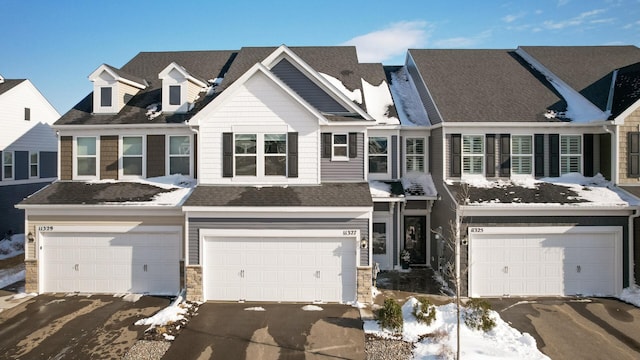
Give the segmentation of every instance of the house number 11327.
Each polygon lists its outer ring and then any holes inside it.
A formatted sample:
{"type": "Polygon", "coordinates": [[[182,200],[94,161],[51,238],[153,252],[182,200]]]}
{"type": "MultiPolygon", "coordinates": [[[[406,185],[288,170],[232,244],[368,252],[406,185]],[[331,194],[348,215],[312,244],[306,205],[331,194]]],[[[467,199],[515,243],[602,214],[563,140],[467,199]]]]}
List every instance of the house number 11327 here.
{"type": "Polygon", "coordinates": [[[355,236],[357,234],[357,230],[343,230],[342,233],[343,236],[355,236]]]}

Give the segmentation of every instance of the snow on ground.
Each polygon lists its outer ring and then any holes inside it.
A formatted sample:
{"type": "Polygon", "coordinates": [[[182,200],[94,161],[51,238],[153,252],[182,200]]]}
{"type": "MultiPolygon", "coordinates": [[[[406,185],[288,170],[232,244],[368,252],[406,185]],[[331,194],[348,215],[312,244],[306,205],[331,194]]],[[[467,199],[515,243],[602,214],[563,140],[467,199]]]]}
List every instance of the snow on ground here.
{"type": "Polygon", "coordinates": [[[415,88],[415,86],[405,67],[403,67],[397,71],[391,73],[391,79],[390,90],[392,95],[398,106],[396,106],[400,120],[402,125],[415,126],[431,126],[428,116],[415,88]]]}
{"type": "Polygon", "coordinates": [[[14,267],[6,269],[0,269],[0,289],[15,283],[21,281],[25,280],[25,275],[24,264],[21,264],[14,267]]]}
{"type": "Polygon", "coordinates": [[[243,309],[246,311],[258,311],[262,312],[263,311],[267,311],[262,307],[251,307],[243,309]]]}
{"type": "Polygon", "coordinates": [[[180,320],[185,318],[184,314],[188,313],[186,307],[190,306],[183,302],[183,296],[178,296],[169,306],[163,309],[154,315],[148,318],[141,319],[135,322],[134,325],[145,325],[150,326],[149,329],[151,329],[157,326],[163,326],[171,322],[176,322],[180,320]]]}
{"type": "Polygon", "coordinates": [[[315,305],[306,305],[302,307],[303,312],[304,311],[323,311],[323,308],[315,305]]]}
{"type": "Polygon", "coordinates": [[[623,289],[623,291],[619,298],[620,299],[635,306],[640,308],[640,286],[634,285],[630,286],[630,287],[623,289]]]}
{"type": "MultiPolygon", "coordinates": [[[[385,338],[402,338],[402,340],[414,343],[414,359],[420,360],[448,358],[452,358],[456,348],[456,306],[452,303],[436,307],[436,320],[429,326],[418,322],[412,313],[417,300],[411,296],[402,307],[404,322],[402,334],[398,336],[380,328],[377,322],[372,320],[365,321],[364,328],[366,333],[373,334],[385,338]]],[[[476,359],[550,359],[537,349],[535,338],[526,333],[521,333],[504,322],[495,311],[491,311],[491,316],[496,320],[496,326],[493,330],[486,332],[471,329],[461,322],[461,358],[476,359]]]]}
{"type": "Polygon", "coordinates": [[[10,239],[4,239],[0,240],[0,260],[11,258],[19,255],[24,253],[24,234],[13,234],[10,239]]]}

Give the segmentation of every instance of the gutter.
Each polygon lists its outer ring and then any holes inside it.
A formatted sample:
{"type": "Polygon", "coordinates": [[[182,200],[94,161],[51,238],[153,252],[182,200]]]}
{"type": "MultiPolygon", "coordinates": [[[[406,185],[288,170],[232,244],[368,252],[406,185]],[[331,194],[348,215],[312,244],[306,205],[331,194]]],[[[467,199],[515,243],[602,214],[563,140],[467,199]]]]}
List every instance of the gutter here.
{"type": "Polygon", "coordinates": [[[629,286],[636,284],[635,279],[634,269],[636,264],[634,264],[634,235],[635,231],[634,227],[635,219],[640,217],[640,208],[636,208],[631,216],[629,216],[629,224],[628,228],[629,234],[629,246],[628,244],[629,250],[629,286]]]}

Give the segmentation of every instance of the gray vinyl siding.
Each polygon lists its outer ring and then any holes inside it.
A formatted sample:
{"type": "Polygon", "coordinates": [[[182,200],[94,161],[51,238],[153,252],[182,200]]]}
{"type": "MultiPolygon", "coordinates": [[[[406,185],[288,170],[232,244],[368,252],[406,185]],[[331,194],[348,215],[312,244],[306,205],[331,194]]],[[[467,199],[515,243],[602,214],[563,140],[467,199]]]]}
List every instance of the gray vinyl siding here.
{"type": "MultiPolygon", "coordinates": [[[[188,256],[190,265],[196,265],[200,264],[200,248],[199,235],[200,229],[270,229],[293,230],[310,229],[308,230],[343,229],[359,229],[361,237],[369,238],[369,224],[368,219],[266,219],[241,218],[229,219],[225,218],[189,218],[188,241],[188,256]]],[[[361,251],[360,256],[360,266],[369,266],[368,251],[361,251]]],[[[311,232],[309,235],[314,236],[311,232]]]]}
{"type": "Polygon", "coordinates": [[[398,136],[394,135],[391,138],[391,173],[392,179],[396,179],[399,178],[398,173],[398,164],[400,156],[399,152],[398,141],[398,136]]]}
{"type": "Polygon", "coordinates": [[[392,262],[394,267],[399,265],[399,249],[398,247],[399,243],[398,239],[400,226],[400,206],[394,206],[392,220],[392,242],[393,252],[392,256],[393,256],[392,262]]]}
{"type": "Polygon", "coordinates": [[[57,177],[57,152],[46,152],[42,151],[44,152],[40,152],[39,159],[39,174],[41,178],[48,178],[57,177]]]}
{"type": "Polygon", "coordinates": [[[364,178],[364,133],[357,133],[357,156],[346,161],[333,161],[329,158],[321,158],[321,180],[329,182],[354,181],[362,181],[364,178]]]}
{"type": "MultiPolygon", "coordinates": [[[[620,226],[623,231],[622,242],[623,240],[623,260],[622,269],[618,269],[623,274],[623,287],[628,287],[630,282],[629,275],[630,264],[629,263],[629,236],[628,217],[615,217],[611,216],[595,217],[573,217],[569,216],[561,217],[549,217],[543,216],[539,217],[521,216],[507,217],[503,216],[499,217],[495,217],[473,216],[471,222],[465,222],[461,227],[461,234],[467,234],[467,227],[497,227],[504,226],[515,227],[520,226],[524,228],[529,227],[543,228],[546,226],[620,226]]],[[[461,246],[461,269],[468,269],[468,245],[461,246]]],[[[463,295],[466,296],[466,289],[468,289],[468,275],[462,277],[462,283],[463,295]]]]}
{"type": "Polygon", "coordinates": [[[2,214],[2,221],[0,221],[0,240],[6,232],[10,230],[14,233],[24,233],[24,224],[25,218],[24,211],[15,208],[15,204],[49,184],[48,182],[41,182],[25,184],[0,186],[0,214],[2,214]]]}
{"type": "Polygon", "coordinates": [[[425,108],[428,117],[431,124],[437,124],[442,122],[442,120],[433,101],[425,84],[421,77],[416,65],[411,56],[411,53],[409,52],[407,57],[407,61],[406,66],[409,74],[413,80],[420,98],[425,108]]]}
{"type": "Polygon", "coordinates": [[[301,72],[287,60],[283,59],[270,70],[293,90],[315,108],[323,112],[332,113],[343,113],[350,112],[341,105],[322,89],[301,72]]]}
{"type": "Polygon", "coordinates": [[[14,180],[24,180],[29,178],[29,151],[14,151],[14,180]]]}

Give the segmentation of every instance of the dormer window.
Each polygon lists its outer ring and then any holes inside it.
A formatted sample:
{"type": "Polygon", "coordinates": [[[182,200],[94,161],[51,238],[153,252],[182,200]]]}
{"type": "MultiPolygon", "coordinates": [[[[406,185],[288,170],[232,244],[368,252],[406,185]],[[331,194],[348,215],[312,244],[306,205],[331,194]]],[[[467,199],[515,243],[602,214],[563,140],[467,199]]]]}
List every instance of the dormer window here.
{"type": "Polygon", "coordinates": [[[168,113],[185,113],[189,111],[190,106],[196,99],[201,91],[208,85],[206,81],[197,78],[188,72],[185,68],[174,62],[168,65],[165,69],[160,72],[158,76],[162,81],[162,111],[168,113]]]}
{"type": "Polygon", "coordinates": [[[141,90],[146,88],[147,84],[145,80],[129,74],[105,64],[103,64],[88,77],[94,83],[93,100],[93,112],[97,114],[114,114],[119,112],[127,103],[127,102],[141,90]]]}

